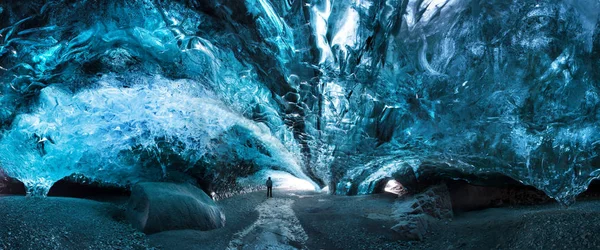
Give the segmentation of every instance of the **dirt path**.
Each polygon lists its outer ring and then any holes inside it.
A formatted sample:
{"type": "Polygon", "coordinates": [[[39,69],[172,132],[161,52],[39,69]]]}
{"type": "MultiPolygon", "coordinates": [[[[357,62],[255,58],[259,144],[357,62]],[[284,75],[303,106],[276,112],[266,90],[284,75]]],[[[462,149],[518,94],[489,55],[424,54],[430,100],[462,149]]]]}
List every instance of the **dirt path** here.
{"type": "Polygon", "coordinates": [[[306,241],[308,237],[299,222],[292,208],[293,200],[289,198],[271,198],[260,204],[256,209],[259,213],[259,217],[256,222],[249,227],[236,234],[230,243],[228,249],[304,249],[306,241]]]}

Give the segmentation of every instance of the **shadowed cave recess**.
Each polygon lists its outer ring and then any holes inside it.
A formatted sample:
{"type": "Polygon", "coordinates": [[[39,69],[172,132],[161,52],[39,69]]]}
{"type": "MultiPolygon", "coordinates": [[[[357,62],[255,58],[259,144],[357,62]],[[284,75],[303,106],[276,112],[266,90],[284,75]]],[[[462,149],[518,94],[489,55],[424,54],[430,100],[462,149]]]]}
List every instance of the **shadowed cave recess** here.
{"type": "Polygon", "coordinates": [[[33,0],[0,2],[0,189],[10,188],[36,196],[59,194],[70,186],[90,183],[91,188],[108,187],[119,193],[140,181],[172,181],[193,183],[220,198],[255,189],[270,175],[283,182],[298,183],[342,195],[380,193],[391,179],[409,191],[439,181],[450,181],[450,189],[467,190],[464,185],[498,186],[527,185],[562,203],[571,204],[600,174],[599,88],[600,4],[592,0],[459,1],[455,0],[313,0],[181,0],[177,1],[145,0],[74,0],[53,1],[33,0]]]}

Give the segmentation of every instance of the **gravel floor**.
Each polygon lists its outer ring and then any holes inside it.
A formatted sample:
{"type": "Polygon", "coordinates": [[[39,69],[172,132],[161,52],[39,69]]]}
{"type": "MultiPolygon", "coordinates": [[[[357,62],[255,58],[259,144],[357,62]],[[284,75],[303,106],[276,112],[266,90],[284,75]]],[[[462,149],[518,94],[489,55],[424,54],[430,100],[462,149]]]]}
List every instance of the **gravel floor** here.
{"type": "Polygon", "coordinates": [[[507,208],[493,208],[461,214],[457,216],[451,221],[444,222],[437,227],[420,242],[402,242],[401,248],[412,249],[600,249],[600,239],[598,235],[600,231],[600,201],[596,200],[581,201],[566,209],[557,204],[553,204],[507,208]]]}
{"type": "MultiPolygon", "coordinates": [[[[264,191],[235,196],[216,202],[221,206],[227,217],[226,227],[210,231],[181,230],[145,235],[134,230],[124,221],[124,197],[99,201],[69,198],[33,198],[18,196],[0,196],[0,250],[26,249],[226,249],[233,245],[245,250],[259,245],[260,237],[266,238],[286,229],[257,223],[259,216],[258,207],[262,214],[280,199],[290,212],[272,214],[296,218],[294,223],[299,223],[306,235],[300,243],[291,244],[290,248],[315,249],[600,249],[600,200],[592,199],[581,201],[568,208],[553,204],[531,206],[494,208],[459,214],[450,220],[438,221],[422,241],[402,241],[390,228],[396,223],[391,217],[392,204],[399,201],[392,195],[384,194],[361,196],[335,196],[306,192],[275,190],[274,199],[267,203],[264,191]],[[240,239],[254,244],[235,243],[240,239]],[[250,233],[239,236],[244,230],[250,233]],[[255,234],[257,239],[248,239],[255,234]]],[[[279,218],[263,217],[276,223],[279,218]]],[[[285,238],[277,238],[277,242],[286,242],[285,238]]]]}
{"type": "Polygon", "coordinates": [[[144,234],[137,232],[128,224],[124,220],[123,207],[116,204],[83,199],[55,197],[37,198],[18,196],[0,196],[0,250],[25,249],[146,249],[150,248],[144,234]]]}
{"type": "Polygon", "coordinates": [[[380,193],[379,195],[347,197],[329,196],[317,196],[307,197],[295,203],[296,213],[309,238],[308,243],[309,249],[600,249],[600,200],[583,200],[566,209],[555,203],[532,206],[493,208],[459,214],[453,219],[439,221],[430,227],[430,231],[422,241],[410,241],[398,240],[396,235],[388,228],[396,223],[389,219],[390,203],[396,200],[380,193]]]}

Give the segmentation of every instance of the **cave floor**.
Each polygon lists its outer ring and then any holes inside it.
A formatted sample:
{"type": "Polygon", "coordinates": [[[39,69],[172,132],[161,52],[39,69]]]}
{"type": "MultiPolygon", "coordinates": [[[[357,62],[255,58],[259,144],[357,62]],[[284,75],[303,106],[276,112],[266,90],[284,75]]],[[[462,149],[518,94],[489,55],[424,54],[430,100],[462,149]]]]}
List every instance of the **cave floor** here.
{"type": "Polygon", "coordinates": [[[126,197],[96,200],[52,197],[44,198],[33,198],[18,196],[0,196],[0,250],[9,249],[222,249],[541,249],[600,249],[600,238],[596,237],[600,229],[600,200],[583,200],[566,209],[555,203],[545,205],[493,208],[459,214],[450,220],[443,220],[433,226],[422,241],[403,241],[390,229],[396,222],[391,217],[393,203],[398,201],[393,194],[383,194],[360,196],[334,196],[303,191],[279,190],[275,189],[274,198],[266,199],[266,192],[258,192],[235,196],[217,202],[223,209],[227,218],[226,226],[212,231],[178,230],[146,235],[136,232],[125,222],[124,215],[126,197]]]}

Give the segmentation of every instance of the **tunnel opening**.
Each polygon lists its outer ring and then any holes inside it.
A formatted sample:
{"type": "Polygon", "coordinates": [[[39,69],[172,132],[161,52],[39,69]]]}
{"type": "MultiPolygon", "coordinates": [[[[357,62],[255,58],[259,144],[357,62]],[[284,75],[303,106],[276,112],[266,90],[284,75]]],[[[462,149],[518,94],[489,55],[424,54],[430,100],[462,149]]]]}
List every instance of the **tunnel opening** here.
{"type": "MultiPolygon", "coordinates": [[[[499,172],[477,173],[466,172],[459,169],[449,167],[445,165],[435,164],[430,164],[422,165],[418,170],[418,177],[413,185],[419,192],[428,187],[440,184],[445,184],[448,189],[454,213],[459,213],[497,207],[521,205],[538,205],[556,201],[548,196],[545,192],[532,186],[526,185],[510,176],[499,172]]],[[[407,186],[408,189],[413,186],[407,186]]]]}
{"type": "Polygon", "coordinates": [[[126,187],[121,187],[108,185],[88,180],[81,177],[75,178],[71,176],[62,179],[53,184],[49,191],[47,196],[60,197],[85,198],[90,199],[98,199],[120,197],[129,197],[131,191],[126,187]]]}
{"type": "Polygon", "coordinates": [[[395,194],[400,196],[406,194],[406,190],[402,184],[396,180],[394,179],[390,179],[385,182],[385,186],[383,188],[383,192],[395,194]]]}
{"type": "Polygon", "coordinates": [[[377,193],[392,194],[399,196],[400,196],[404,195],[408,193],[406,188],[397,180],[393,178],[389,177],[388,178],[384,178],[380,180],[375,184],[375,188],[373,189],[373,193],[377,193]]]}

